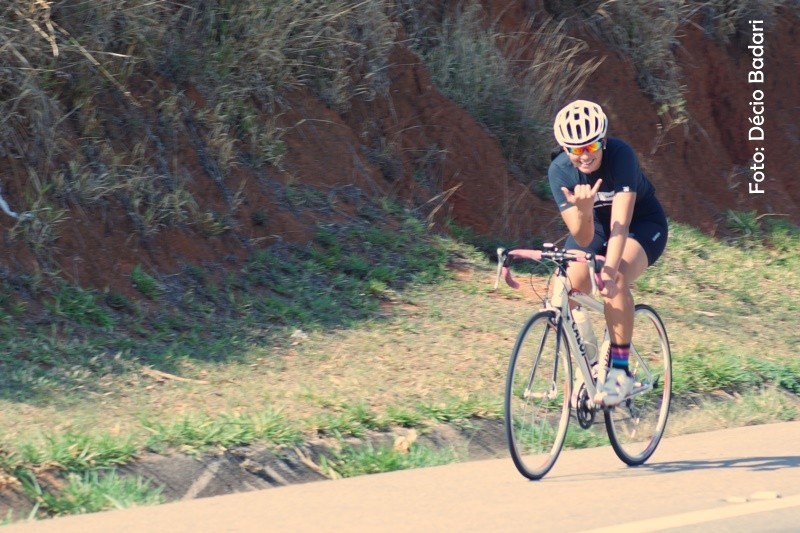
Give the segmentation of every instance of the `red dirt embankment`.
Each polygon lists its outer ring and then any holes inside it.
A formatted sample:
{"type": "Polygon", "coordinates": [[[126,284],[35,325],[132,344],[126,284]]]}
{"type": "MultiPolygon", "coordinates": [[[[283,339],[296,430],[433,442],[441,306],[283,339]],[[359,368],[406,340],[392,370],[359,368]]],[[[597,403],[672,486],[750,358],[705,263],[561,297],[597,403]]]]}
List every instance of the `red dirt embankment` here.
{"type": "MultiPolygon", "coordinates": [[[[66,277],[81,284],[130,294],[130,271],[136,263],[163,273],[175,272],[182,263],[234,265],[251,250],[283,240],[303,242],[309,238],[315,221],[342,220],[358,212],[367,197],[396,196],[415,206],[432,199],[423,212],[436,211],[436,221],[445,215],[479,233],[506,237],[524,244],[535,236],[556,240],[563,234],[553,202],[541,199],[509,173],[497,140],[457,105],[437,91],[421,59],[399,44],[392,52],[389,95],[354,101],[349,111],[337,113],[305,91],[289,94],[290,111],[279,117],[287,131],[288,154],[281,170],[267,166],[256,168],[241,164],[230,169],[224,190],[203,165],[198,150],[182,132],[169,149],[180,176],[188,176],[187,187],[202,208],[229,214],[228,230],[213,236],[195,227],[165,230],[143,241],[120,205],[109,204],[90,211],[67,204],[69,220],[61,224],[52,257],[66,277]],[[310,201],[287,205],[286,191],[311,187],[332,201],[321,210],[310,201]],[[235,211],[225,207],[231,194],[241,190],[243,201],[235,211]],[[424,177],[413,170],[424,167],[424,177]]],[[[684,27],[676,54],[684,74],[690,122],[664,132],[657,106],[639,90],[632,61],[592,39],[588,54],[603,62],[578,96],[602,103],[610,118],[610,134],[633,144],[670,217],[717,234],[726,209],[783,214],[800,224],[799,196],[790,162],[800,144],[800,78],[795,73],[800,60],[800,49],[796,45],[800,26],[797,14],[784,9],[764,37],[764,84],[747,83],[755,52],[746,42],[725,45],[706,37],[698,26],[684,27]],[[764,141],[748,141],[748,130],[757,110],[751,104],[755,88],[763,91],[764,141]],[[749,194],[752,158],[756,148],[764,148],[766,179],[758,185],[764,194],[749,194]]],[[[518,0],[485,1],[488,12],[502,28],[518,28],[537,3],[518,0]]],[[[22,204],[30,175],[10,157],[0,157],[4,196],[13,207],[22,204]]],[[[193,87],[168,87],[172,82],[141,80],[132,93],[147,108],[156,110],[164,88],[182,90],[196,107],[205,103],[193,87]]],[[[25,244],[4,238],[1,263],[15,270],[34,270],[37,262],[25,244]]],[[[2,214],[0,224],[5,235],[15,222],[2,214]]],[[[105,105],[124,111],[124,104],[110,99],[105,105]]],[[[116,142],[125,144],[124,131],[116,131],[116,142]]],[[[155,122],[155,110],[144,114],[155,122]]]]}

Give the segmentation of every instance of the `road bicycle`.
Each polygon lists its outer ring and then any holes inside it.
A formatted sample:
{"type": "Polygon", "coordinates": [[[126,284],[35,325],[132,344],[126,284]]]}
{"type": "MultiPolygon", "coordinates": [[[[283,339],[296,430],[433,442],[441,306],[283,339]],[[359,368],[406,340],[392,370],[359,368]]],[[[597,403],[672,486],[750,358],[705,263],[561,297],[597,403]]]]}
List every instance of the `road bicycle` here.
{"type": "Polygon", "coordinates": [[[598,273],[604,258],[590,253],[571,253],[546,243],[541,250],[499,248],[496,287],[501,277],[513,288],[520,287],[509,269],[513,259],[523,259],[540,262],[547,261],[555,265],[554,279],[559,279],[551,299],[546,293],[542,298],[543,308],[532,315],[523,326],[514,345],[509,364],[504,399],[505,432],[511,456],[518,471],[528,479],[537,480],[545,476],[554,465],[567,439],[571,415],[575,417],[581,429],[590,429],[598,413],[602,411],[609,440],[616,455],[629,466],[642,465],[654,453],[665,431],[670,407],[672,374],[670,346],[664,325],[656,310],[646,304],[636,304],[629,364],[635,383],[631,395],[616,407],[601,407],[594,402],[595,395],[604,378],[608,363],[609,334],[607,326],[599,349],[600,361],[593,367],[573,309],[603,314],[604,303],[598,297],[602,284],[598,273]],[[586,263],[591,270],[592,294],[587,294],[569,287],[566,270],[571,262],[586,263]],[[573,377],[573,361],[579,373],[573,377]]]}

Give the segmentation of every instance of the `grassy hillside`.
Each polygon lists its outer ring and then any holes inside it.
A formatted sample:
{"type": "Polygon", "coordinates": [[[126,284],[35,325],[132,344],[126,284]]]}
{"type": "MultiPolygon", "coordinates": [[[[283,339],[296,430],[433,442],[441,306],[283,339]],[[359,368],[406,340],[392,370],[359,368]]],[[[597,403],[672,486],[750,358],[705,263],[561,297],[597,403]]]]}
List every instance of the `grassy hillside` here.
{"type": "MultiPolygon", "coordinates": [[[[515,199],[529,188],[544,198],[548,194],[542,178],[552,142],[548,124],[556,108],[580,90],[605,59],[588,50],[588,34],[628,60],[640,90],[657,108],[661,135],[680,126],[697,129],[689,113],[687,84],[675,53],[684,27],[703,26],[706,37],[735,51],[748,37],[747,18],[755,15],[774,23],[777,6],[795,7],[792,2],[685,0],[676,3],[653,0],[545,2],[547,9],[534,12],[526,2],[320,1],[195,0],[181,3],[140,0],[91,2],[14,0],[1,7],[4,75],[0,86],[0,170],[4,177],[2,195],[19,218],[3,218],[6,251],[15,258],[3,262],[24,296],[59,276],[79,285],[115,289],[130,297],[130,283],[119,289],[137,263],[154,275],[177,273],[170,252],[186,263],[209,262],[230,253],[238,259],[279,239],[307,240],[314,221],[353,213],[359,196],[386,196],[408,208],[424,210],[439,224],[467,187],[447,174],[466,174],[472,161],[446,166],[462,149],[432,135],[412,142],[393,129],[465,128],[461,122],[382,125],[383,115],[398,115],[392,104],[391,54],[403,48],[415,52],[438,90],[489,132],[472,143],[499,143],[505,166],[520,188],[508,188],[503,212],[528,223],[515,199]],[[321,134],[315,129],[333,124],[358,136],[352,167],[302,166],[296,159],[301,152],[316,150],[310,138],[321,134]],[[191,242],[189,251],[175,244],[176,235],[191,242]],[[517,27],[502,28],[509,18],[518,22],[517,27]],[[120,265],[102,261],[109,253],[120,265]],[[352,175],[326,177],[327,172],[352,175]]],[[[466,225],[477,215],[452,208],[459,224],[466,225]]],[[[318,153],[349,149],[344,145],[327,145],[318,153]]]]}
{"type": "MultiPolygon", "coordinates": [[[[364,249],[320,254],[314,247],[297,248],[286,256],[302,268],[300,277],[273,271],[290,289],[308,295],[265,305],[228,286],[219,297],[240,302],[241,314],[212,326],[186,321],[183,331],[148,340],[96,335],[58,341],[44,332],[6,341],[4,353],[29,353],[33,363],[5,358],[2,427],[3,469],[7,477],[18,480],[46,515],[80,511],[80,505],[49,503],[37,495],[35,472],[58,472],[78,488],[100,495],[111,493],[96,474],[133,460],[141,452],[215,453],[232,447],[257,443],[275,447],[316,439],[364,438],[372,431],[424,432],[436,423],[467,424],[476,418],[500,419],[503,384],[508,357],[518,328],[538,304],[509,289],[492,291],[494,265],[479,251],[466,244],[427,235],[410,219],[401,235],[415,235],[405,240],[364,230],[364,249]],[[280,312],[288,326],[255,320],[261,305],[280,312]],[[379,278],[386,270],[410,283],[400,288],[379,278]],[[392,251],[376,258],[372,251],[392,238],[392,251]]],[[[664,259],[636,284],[636,297],[657,307],[665,319],[674,351],[674,406],[667,434],[799,418],[800,367],[793,352],[798,340],[795,302],[800,294],[800,231],[784,224],[757,223],[735,243],[721,243],[677,223],[664,259]]],[[[334,458],[313,457],[331,477],[469,459],[453,450],[433,450],[411,445],[412,455],[392,449],[357,450],[346,447],[334,458]]],[[[607,444],[602,427],[586,432],[574,428],[568,445],[580,447],[607,444]]],[[[120,490],[135,502],[152,501],[158,489],[141,480],[120,490]]],[[[332,236],[322,232],[320,247],[332,236]]],[[[69,498],[58,491],[53,498],[69,498]]]]}
{"type": "MultiPolygon", "coordinates": [[[[579,89],[595,67],[584,57],[586,43],[567,32],[591,29],[633,63],[641,92],[658,105],[668,127],[689,121],[680,72],[671,55],[679,25],[702,14],[710,37],[724,43],[741,39],[754,8],[770,15],[778,2],[557,1],[524,44],[484,21],[494,2],[457,7],[444,2],[326,1],[51,2],[14,0],[1,7],[0,156],[3,195],[18,218],[3,218],[5,256],[0,261],[0,465],[4,486],[19,488],[41,517],[159,501],[157,486],[108,473],[145,452],[211,453],[254,442],[276,447],[314,439],[362,438],[371,431],[426,431],[435,423],[469,424],[474,418],[498,419],[508,354],[522,320],[538,305],[509,290],[491,291],[493,268],[487,253],[510,236],[481,233],[457,220],[446,204],[459,193],[444,186],[440,164],[449,151],[433,143],[399,158],[400,143],[378,127],[359,133],[364,169],[355,165],[346,185],[322,186],[291,159],[314,141],[312,135],[291,136],[312,121],[343,128],[389,93],[390,53],[403,45],[421,58],[437,90],[473,117],[498,144],[510,174],[546,198],[536,175],[547,162],[553,106],[579,89]]],[[[719,225],[724,241],[674,222],[667,254],[636,286],[637,297],[659,308],[674,346],[676,409],[668,430],[678,432],[799,418],[800,368],[793,351],[799,343],[796,314],[800,287],[800,232],[783,217],[731,209],[719,225]]],[[[466,459],[450,451],[412,447],[410,454],[385,449],[316,460],[330,477],[466,459]]],[[[573,434],[571,446],[605,444],[603,432],[573,434]]],[[[556,229],[530,239],[552,238],[556,229]]]]}

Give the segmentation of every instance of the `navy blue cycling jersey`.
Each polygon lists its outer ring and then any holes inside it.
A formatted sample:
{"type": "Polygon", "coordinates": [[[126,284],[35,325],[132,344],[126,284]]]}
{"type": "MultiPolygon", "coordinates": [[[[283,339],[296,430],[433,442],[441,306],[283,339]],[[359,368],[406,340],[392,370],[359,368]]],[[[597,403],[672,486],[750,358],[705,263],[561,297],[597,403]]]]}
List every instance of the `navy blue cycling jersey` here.
{"type": "Polygon", "coordinates": [[[655,188],[641,170],[638,160],[634,151],[628,144],[618,139],[608,138],[600,168],[591,174],[583,174],[571,162],[568,155],[562,151],[551,163],[548,173],[549,182],[553,196],[560,211],[563,211],[573,206],[566,199],[561,187],[565,187],[572,192],[577,184],[588,184],[593,186],[600,177],[603,181],[595,197],[594,209],[595,219],[602,223],[608,224],[611,216],[611,205],[615,194],[619,192],[637,192],[633,216],[634,221],[638,216],[647,216],[655,212],[661,212],[661,207],[655,197],[655,188]]]}

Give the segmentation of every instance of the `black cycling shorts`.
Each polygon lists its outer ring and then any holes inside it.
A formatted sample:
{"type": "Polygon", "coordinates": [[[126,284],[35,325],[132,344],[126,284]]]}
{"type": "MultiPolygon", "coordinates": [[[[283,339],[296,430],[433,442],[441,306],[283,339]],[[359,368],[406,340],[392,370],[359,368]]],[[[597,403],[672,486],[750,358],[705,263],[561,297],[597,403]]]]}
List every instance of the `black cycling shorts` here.
{"type": "MultiPolygon", "coordinates": [[[[659,204],[658,209],[650,210],[645,214],[634,212],[629,228],[628,237],[637,241],[643,248],[647,256],[648,266],[652,266],[664,252],[668,236],[668,225],[666,217],[659,204]]],[[[585,247],[578,246],[574,238],[570,234],[565,243],[564,249],[576,249],[600,255],[606,255],[610,229],[608,223],[604,223],[595,219],[595,234],[591,243],[585,247]]]]}

